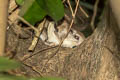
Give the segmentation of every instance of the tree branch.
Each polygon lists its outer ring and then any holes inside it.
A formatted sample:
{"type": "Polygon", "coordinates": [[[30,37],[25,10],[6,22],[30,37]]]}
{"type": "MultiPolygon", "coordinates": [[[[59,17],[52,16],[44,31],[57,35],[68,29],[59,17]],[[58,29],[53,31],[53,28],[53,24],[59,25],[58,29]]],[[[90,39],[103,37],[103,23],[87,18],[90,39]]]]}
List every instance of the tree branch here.
{"type": "Polygon", "coordinates": [[[0,0],[0,56],[3,56],[3,54],[5,50],[5,46],[6,32],[7,23],[8,11],[8,0],[0,0]]]}

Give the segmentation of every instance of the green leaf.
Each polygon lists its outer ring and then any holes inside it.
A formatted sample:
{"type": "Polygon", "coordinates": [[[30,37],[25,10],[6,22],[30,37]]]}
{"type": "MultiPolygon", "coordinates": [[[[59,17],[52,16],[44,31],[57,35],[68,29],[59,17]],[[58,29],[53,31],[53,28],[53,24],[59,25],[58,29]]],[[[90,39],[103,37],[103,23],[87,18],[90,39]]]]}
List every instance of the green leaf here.
{"type": "Polygon", "coordinates": [[[41,77],[43,78],[39,77],[41,78],[33,78],[29,80],[63,80],[65,79],[53,77],[41,77]]]}
{"type": "Polygon", "coordinates": [[[20,66],[20,63],[13,60],[9,60],[9,59],[4,57],[0,57],[0,71],[8,71],[6,70],[14,69],[20,66]]]}
{"type": "Polygon", "coordinates": [[[36,1],[37,0],[25,0],[24,5],[23,5],[19,14],[21,16],[27,21],[31,24],[33,25],[37,22],[43,19],[47,14],[45,10],[40,7],[36,1]]]}
{"type": "Polygon", "coordinates": [[[15,0],[18,5],[23,5],[24,4],[24,0],[15,0]]]}
{"type": "Polygon", "coordinates": [[[39,6],[45,10],[49,16],[50,16],[56,21],[60,20],[60,18],[61,20],[64,15],[64,7],[61,0],[36,0],[39,4],[39,6]]]}
{"type": "Polygon", "coordinates": [[[20,76],[22,77],[18,76],[20,77],[17,76],[9,75],[0,75],[0,80],[31,80],[24,77],[20,76]]]}
{"type": "Polygon", "coordinates": [[[64,15],[64,7],[61,0],[25,0],[23,5],[19,14],[21,16],[27,21],[31,24],[33,25],[37,22],[42,20],[46,15],[48,15],[54,19],[56,21],[61,20],[64,15]]]}

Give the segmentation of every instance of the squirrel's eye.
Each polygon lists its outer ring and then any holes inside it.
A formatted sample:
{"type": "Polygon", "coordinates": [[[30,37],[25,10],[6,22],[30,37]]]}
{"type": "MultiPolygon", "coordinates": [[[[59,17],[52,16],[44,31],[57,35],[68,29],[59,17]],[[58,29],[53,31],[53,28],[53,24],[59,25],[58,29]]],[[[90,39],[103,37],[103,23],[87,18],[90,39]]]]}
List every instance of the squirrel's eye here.
{"type": "Polygon", "coordinates": [[[74,34],[74,38],[78,40],[79,40],[79,36],[75,35],[74,34]]]}

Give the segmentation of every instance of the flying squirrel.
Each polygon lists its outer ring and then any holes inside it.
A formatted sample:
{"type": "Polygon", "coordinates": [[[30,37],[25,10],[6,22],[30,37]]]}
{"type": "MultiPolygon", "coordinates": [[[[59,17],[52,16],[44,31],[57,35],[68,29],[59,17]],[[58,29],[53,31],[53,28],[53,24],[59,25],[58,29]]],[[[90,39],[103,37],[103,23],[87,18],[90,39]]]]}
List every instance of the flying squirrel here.
{"type": "MultiPolygon", "coordinates": [[[[61,40],[63,40],[63,38],[67,33],[69,27],[69,23],[68,25],[67,21],[64,20],[62,23],[63,24],[61,24],[56,27],[55,26],[55,22],[53,21],[46,21],[43,32],[41,33],[40,38],[46,45],[51,46],[56,46],[60,44],[61,40]]],[[[77,46],[81,44],[84,40],[85,38],[83,34],[79,31],[76,30],[72,28],[71,29],[68,35],[63,42],[61,46],[64,47],[72,48],[77,46]]]]}

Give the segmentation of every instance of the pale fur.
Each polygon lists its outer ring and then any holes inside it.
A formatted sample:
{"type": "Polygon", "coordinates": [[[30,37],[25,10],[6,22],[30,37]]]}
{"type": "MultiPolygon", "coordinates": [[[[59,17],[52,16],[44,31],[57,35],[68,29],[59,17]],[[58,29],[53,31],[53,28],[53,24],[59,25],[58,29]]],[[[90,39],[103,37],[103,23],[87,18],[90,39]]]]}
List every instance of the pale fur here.
{"type": "MultiPolygon", "coordinates": [[[[63,35],[64,37],[67,33],[68,27],[69,25],[65,22],[64,22],[60,25],[58,26],[58,30],[57,32],[54,26],[55,23],[53,22],[49,22],[49,24],[47,28],[46,26],[47,30],[47,34],[46,32],[47,36],[47,38],[46,43],[45,41],[46,35],[42,33],[40,36],[40,37],[45,43],[46,45],[53,46],[59,45],[61,40],[63,39],[63,35]]],[[[84,40],[85,39],[83,35],[79,34],[78,33],[76,30],[72,29],[71,28],[72,32],[69,32],[68,36],[66,38],[63,42],[62,47],[66,47],[73,48],[75,46],[77,46],[81,44],[84,40]],[[76,39],[75,36],[79,37],[79,39],[76,39]]]]}

